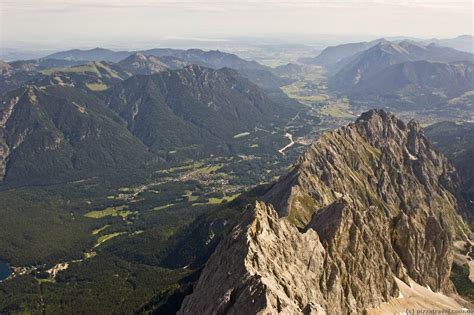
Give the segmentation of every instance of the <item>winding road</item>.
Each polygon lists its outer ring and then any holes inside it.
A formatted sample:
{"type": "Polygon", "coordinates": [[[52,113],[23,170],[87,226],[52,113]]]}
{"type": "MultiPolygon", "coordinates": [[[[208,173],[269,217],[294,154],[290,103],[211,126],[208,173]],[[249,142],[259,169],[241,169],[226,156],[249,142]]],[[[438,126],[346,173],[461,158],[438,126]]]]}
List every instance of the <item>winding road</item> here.
{"type": "Polygon", "coordinates": [[[285,136],[286,137],[290,140],[290,143],[284,147],[277,151],[280,153],[284,155],[284,151],[288,149],[289,148],[294,145],[295,142],[294,142],[292,134],[288,133],[286,133],[285,136]]]}

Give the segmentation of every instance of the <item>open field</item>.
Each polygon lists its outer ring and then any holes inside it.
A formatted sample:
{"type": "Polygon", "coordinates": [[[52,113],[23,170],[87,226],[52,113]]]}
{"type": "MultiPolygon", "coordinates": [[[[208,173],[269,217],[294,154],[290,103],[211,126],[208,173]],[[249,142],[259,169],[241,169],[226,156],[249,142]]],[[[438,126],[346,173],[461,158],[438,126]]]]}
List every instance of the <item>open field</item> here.
{"type": "Polygon", "coordinates": [[[331,98],[328,94],[326,83],[326,78],[324,72],[320,67],[316,66],[312,66],[305,70],[305,71],[298,80],[294,82],[290,85],[284,86],[280,89],[289,97],[295,99],[304,104],[309,106],[318,104],[327,101],[331,98]]]}
{"type": "Polygon", "coordinates": [[[229,202],[237,198],[240,194],[241,193],[237,193],[237,194],[226,196],[225,196],[221,198],[216,198],[212,197],[207,200],[207,202],[201,203],[194,203],[191,205],[195,206],[208,205],[219,204],[225,202],[229,202]]]}
{"type": "Polygon", "coordinates": [[[109,207],[102,210],[97,210],[88,212],[83,216],[90,218],[99,219],[110,216],[114,217],[115,216],[119,216],[123,218],[125,218],[130,215],[134,213],[135,212],[129,211],[127,210],[129,206],[123,205],[122,206],[114,207],[109,207]]]}
{"type": "Polygon", "coordinates": [[[106,224],[108,225],[104,225],[103,227],[96,229],[95,228],[92,232],[92,235],[97,235],[99,234],[106,229],[112,225],[106,224]]]}
{"type": "Polygon", "coordinates": [[[345,98],[343,99],[338,101],[324,106],[320,109],[320,114],[338,118],[350,118],[355,116],[351,112],[350,114],[349,104],[348,100],[345,98]]]}
{"type": "Polygon", "coordinates": [[[125,234],[123,233],[117,232],[115,233],[107,234],[99,237],[97,240],[95,246],[94,244],[94,248],[95,248],[112,239],[120,235],[125,234]]]}
{"type": "Polygon", "coordinates": [[[86,87],[91,90],[94,91],[104,91],[108,89],[109,87],[109,86],[103,83],[86,83],[86,87]]]}

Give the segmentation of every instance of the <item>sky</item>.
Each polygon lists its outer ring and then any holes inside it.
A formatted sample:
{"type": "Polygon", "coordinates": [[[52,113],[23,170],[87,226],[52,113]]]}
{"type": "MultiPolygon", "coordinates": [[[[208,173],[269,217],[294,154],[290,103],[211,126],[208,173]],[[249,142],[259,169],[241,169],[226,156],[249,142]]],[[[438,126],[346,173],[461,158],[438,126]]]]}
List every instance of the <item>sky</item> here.
{"type": "Polygon", "coordinates": [[[166,38],[192,38],[219,39],[239,36],[246,37],[284,36],[339,35],[345,34],[383,36],[406,36],[426,38],[444,38],[473,33],[474,0],[449,1],[433,0],[374,0],[370,1],[350,0],[159,0],[0,0],[0,40],[3,45],[12,42],[33,42],[46,44],[56,42],[91,43],[103,40],[156,40],[166,38]]]}

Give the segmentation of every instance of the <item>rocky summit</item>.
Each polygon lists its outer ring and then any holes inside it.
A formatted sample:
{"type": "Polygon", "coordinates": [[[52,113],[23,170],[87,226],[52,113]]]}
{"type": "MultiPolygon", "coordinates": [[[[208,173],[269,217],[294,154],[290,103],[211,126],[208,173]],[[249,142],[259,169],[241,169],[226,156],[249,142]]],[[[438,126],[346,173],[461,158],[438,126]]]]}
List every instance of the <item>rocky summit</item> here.
{"type": "Polygon", "coordinates": [[[355,123],[325,134],[311,145],[295,164],[293,170],[270,188],[261,200],[245,210],[239,223],[219,245],[204,268],[192,294],[186,297],[179,314],[274,314],[348,314],[399,312],[409,307],[461,309],[466,302],[458,297],[449,277],[453,258],[452,246],[455,239],[467,239],[467,227],[458,213],[463,203],[456,195],[460,180],[454,168],[443,155],[434,150],[415,120],[406,124],[392,114],[379,110],[372,110],[361,115],[355,123]]]}

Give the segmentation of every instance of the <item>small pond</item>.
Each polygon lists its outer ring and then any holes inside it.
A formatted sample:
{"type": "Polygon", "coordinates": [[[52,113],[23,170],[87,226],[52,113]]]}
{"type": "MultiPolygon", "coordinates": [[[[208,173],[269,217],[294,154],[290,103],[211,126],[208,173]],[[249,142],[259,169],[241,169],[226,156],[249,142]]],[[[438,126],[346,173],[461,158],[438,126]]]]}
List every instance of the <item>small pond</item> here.
{"type": "Polygon", "coordinates": [[[0,260],[0,281],[1,281],[5,279],[9,277],[11,273],[10,266],[9,264],[0,260]]]}

